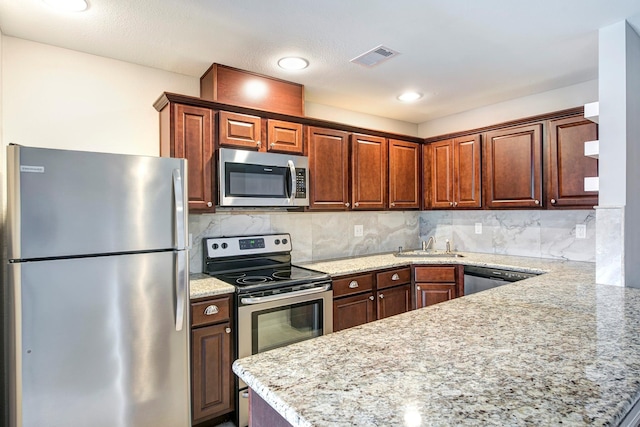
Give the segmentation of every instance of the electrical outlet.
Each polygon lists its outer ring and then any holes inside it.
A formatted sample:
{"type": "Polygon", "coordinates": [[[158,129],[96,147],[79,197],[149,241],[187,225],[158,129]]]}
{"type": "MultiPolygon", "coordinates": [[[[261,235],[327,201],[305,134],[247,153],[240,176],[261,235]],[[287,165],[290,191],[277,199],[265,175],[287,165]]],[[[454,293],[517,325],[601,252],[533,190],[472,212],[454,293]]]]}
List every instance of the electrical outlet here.
{"type": "Polygon", "coordinates": [[[475,223],[475,234],[482,234],[482,223],[475,223]]]}
{"type": "Polygon", "coordinates": [[[363,225],[354,225],[354,236],[357,237],[362,237],[363,235],[363,225]]]}
{"type": "Polygon", "coordinates": [[[575,227],[576,233],[576,238],[579,239],[585,239],[586,237],[586,225],[584,224],[576,224],[576,229],[575,227]]]}

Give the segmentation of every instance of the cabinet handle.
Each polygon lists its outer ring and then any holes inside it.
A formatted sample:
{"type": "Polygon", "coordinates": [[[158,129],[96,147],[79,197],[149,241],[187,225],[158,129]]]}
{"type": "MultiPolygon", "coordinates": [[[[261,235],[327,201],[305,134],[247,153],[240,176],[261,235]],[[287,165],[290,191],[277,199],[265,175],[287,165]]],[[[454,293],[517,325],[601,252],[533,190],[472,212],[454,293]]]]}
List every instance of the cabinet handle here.
{"type": "Polygon", "coordinates": [[[556,204],[557,200],[556,202],[556,199],[551,199],[551,204],[556,204]]]}
{"type": "Polygon", "coordinates": [[[231,332],[231,328],[230,327],[226,327],[228,328],[225,328],[225,332],[228,334],[232,333],[231,332]]]}
{"type": "Polygon", "coordinates": [[[454,202],[453,205],[455,207],[457,207],[458,203],[459,202],[454,202]]]}
{"type": "Polygon", "coordinates": [[[358,281],[354,280],[349,283],[349,288],[354,289],[359,287],[358,281]]]}
{"type": "Polygon", "coordinates": [[[370,296],[369,299],[373,301],[374,300],[374,296],[370,296]]]}
{"type": "Polygon", "coordinates": [[[275,143],[271,143],[270,146],[272,148],[274,148],[276,144],[275,143]]]}
{"type": "Polygon", "coordinates": [[[347,201],[345,204],[346,207],[349,207],[350,205],[349,201],[348,203],[347,201]]]}
{"type": "Polygon", "coordinates": [[[249,393],[250,392],[246,391],[242,393],[241,396],[243,398],[248,399],[249,397],[249,393]]]}
{"type": "Polygon", "coordinates": [[[381,293],[379,296],[380,299],[383,299],[384,297],[383,293],[382,295],[381,293]]]}
{"type": "Polygon", "coordinates": [[[395,281],[400,279],[399,275],[396,273],[393,274],[391,279],[395,281]]]}
{"type": "Polygon", "coordinates": [[[211,315],[213,315],[219,313],[219,308],[215,305],[210,305],[205,309],[204,314],[208,316],[211,315]]]}
{"type": "Polygon", "coordinates": [[[397,206],[396,205],[395,202],[392,202],[391,205],[393,207],[397,206]]]}
{"type": "Polygon", "coordinates": [[[455,205],[453,204],[455,203],[451,202],[448,204],[452,207],[455,205]]]}
{"type": "Polygon", "coordinates": [[[420,286],[416,286],[416,288],[418,291],[422,289],[421,288],[420,286]]]}
{"type": "Polygon", "coordinates": [[[538,205],[540,204],[539,200],[534,200],[534,202],[537,206],[538,205]]]}
{"type": "Polygon", "coordinates": [[[213,203],[211,202],[207,202],[207,207],[212,207],[213,205],[213,203]]]}
{"type": "Polygon", "coordinates": [[[261,141],[256,141],[256,145],[259,149],[261,146],[261,141]]]}
{"type": "Polygon", "coordinates": [[[357,202],[353,204],[355,205],[353,206],[358,207],[359,206],[359,202],[357,202]]]}

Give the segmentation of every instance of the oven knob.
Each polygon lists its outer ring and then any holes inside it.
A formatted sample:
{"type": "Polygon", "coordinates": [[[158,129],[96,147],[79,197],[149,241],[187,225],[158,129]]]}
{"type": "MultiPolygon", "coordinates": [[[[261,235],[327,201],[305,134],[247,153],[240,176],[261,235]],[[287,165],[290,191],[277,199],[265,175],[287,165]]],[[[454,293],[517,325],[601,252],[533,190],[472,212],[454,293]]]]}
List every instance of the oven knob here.
{"type": "Polygon", "coordinates": [[[283,240],[282,238],[282,244],[286,244],[288,243],[288,239],[284,238],[283,240]]]}
{"type": "Polygon", "coordinates": [[[217,243],[214,243],[212,246],[213,249],[216,250],[220,247],[219,246],[217,243]]]}
{"type": "Polygon", "coordinates": [[[275,239],[274,243],[276,244],[274,245],[279,245],[280,244],[280,240],[279,239],[275,239]]]}
{"type": "Polygon", "coordinates": [[[226,243],[222,243],[221,245],[222,249],[226,249],[228,246],[228,244],[226,243]]]}

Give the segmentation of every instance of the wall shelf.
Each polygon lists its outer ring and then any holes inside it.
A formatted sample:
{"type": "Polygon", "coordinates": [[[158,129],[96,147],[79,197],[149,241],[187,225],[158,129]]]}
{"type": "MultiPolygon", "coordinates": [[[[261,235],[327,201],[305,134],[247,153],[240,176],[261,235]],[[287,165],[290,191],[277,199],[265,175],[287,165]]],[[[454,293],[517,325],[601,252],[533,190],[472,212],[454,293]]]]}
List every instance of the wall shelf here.
{"type": "Polygon", "coordinates": [[[585,141],[584,146],[584,155],[588,157],[593,157],[591,158],[599,159],[599,142],[600,141],[597,140],[593,141],[585,141]]]}
{"type": "Polygon", "coordinates": [[[599,117],[599,102],[595,101],[597,102],[588,103],[584,105],[584,117],[596,123],[598,123],[599,117]]]}
{"type": "Polygon", "coordinates": [[[584,191],[599,191],[599,177],[585,177],[584,180],[584,191]]]}

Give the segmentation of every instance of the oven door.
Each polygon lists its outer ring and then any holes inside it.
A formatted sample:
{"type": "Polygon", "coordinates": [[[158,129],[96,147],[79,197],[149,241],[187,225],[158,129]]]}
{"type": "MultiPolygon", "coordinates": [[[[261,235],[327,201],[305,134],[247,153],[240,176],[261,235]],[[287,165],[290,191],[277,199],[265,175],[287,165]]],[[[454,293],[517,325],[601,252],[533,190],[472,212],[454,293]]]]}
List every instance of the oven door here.
{"type": "MultiPolygon", "coordinates": [[[[302,341],[333,332],[333,323],[332,302],[333,294],[329,284],[325,286],[269,297],[251,299],[239,296],[238,321],[238,358],[246,357],[250,355],[302,341]]],[[[242,381],[238,379],[237,426],[244,427],[248,425],[249,406],[247,385],[242,381]]]]}

